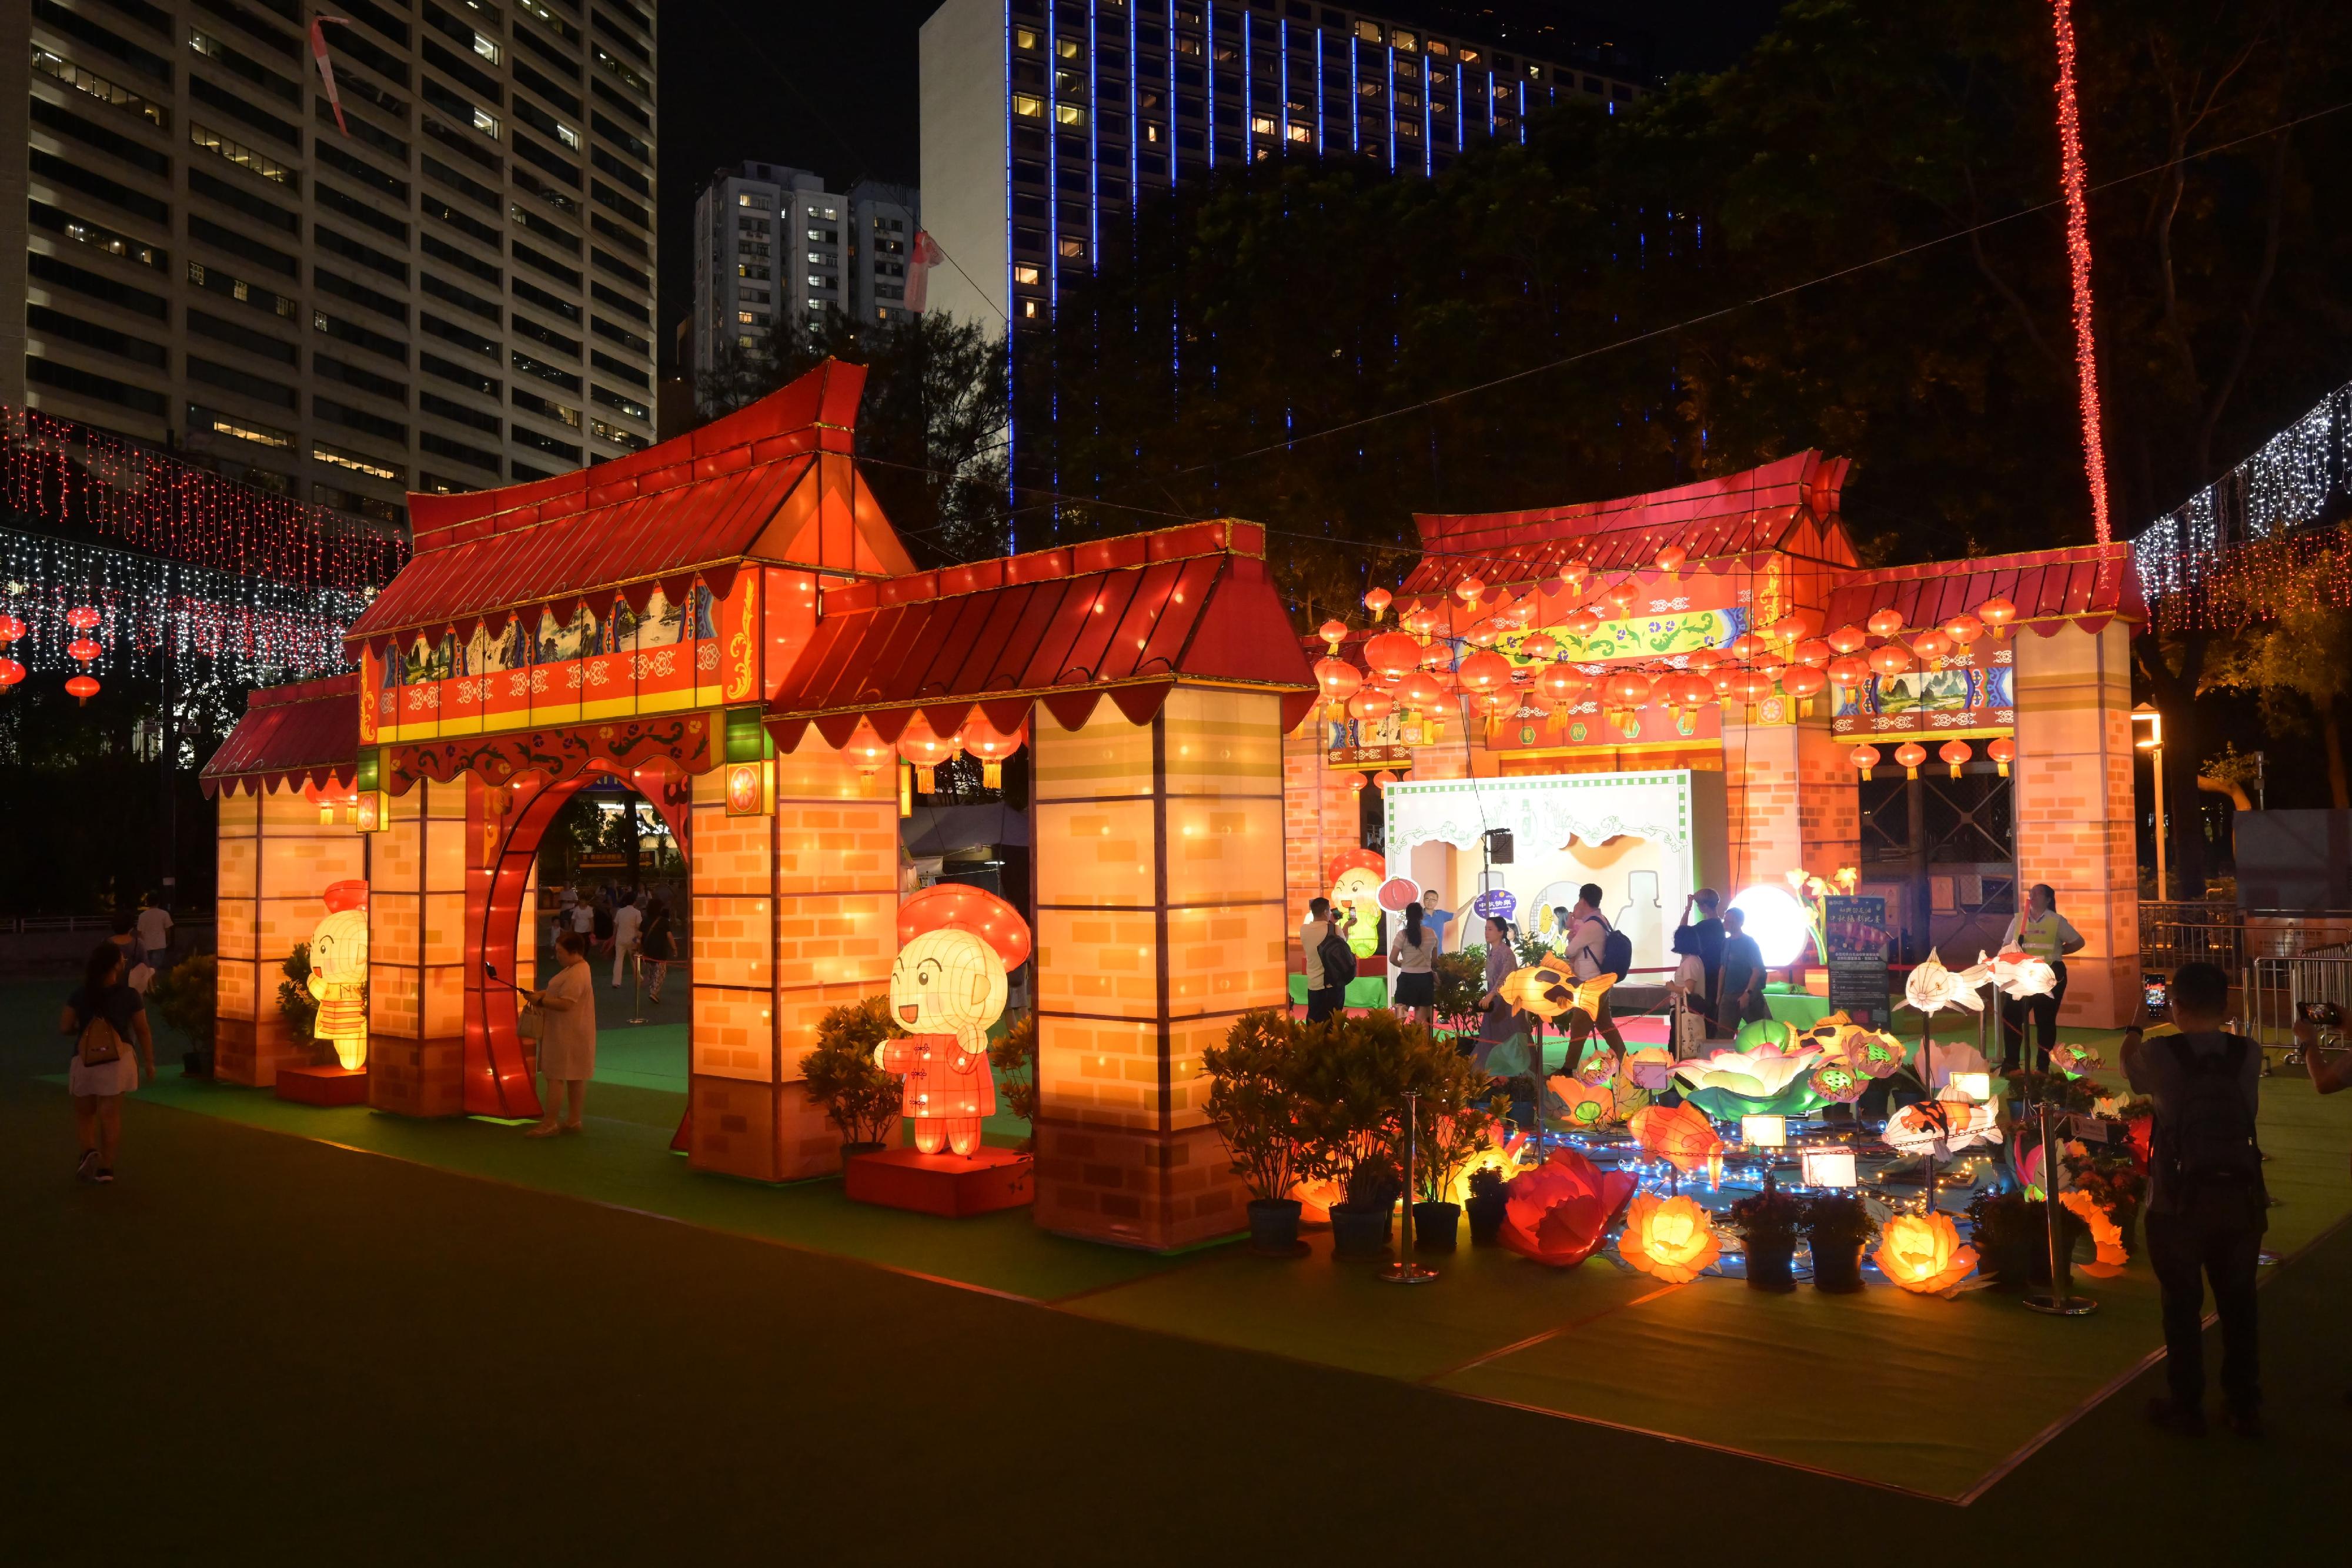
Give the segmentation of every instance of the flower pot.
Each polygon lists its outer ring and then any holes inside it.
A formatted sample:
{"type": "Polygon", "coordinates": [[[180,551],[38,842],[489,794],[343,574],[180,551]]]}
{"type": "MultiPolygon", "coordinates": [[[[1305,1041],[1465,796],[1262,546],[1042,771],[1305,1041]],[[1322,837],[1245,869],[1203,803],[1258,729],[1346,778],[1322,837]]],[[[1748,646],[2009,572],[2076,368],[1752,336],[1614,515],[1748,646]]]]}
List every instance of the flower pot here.
{"type": "Polygon", "coordinates": [[[1461,1212],[1461,1206],[1449,1202],[1416,1202],[1412,1207],[1415,1250],[1451,1253],[1456,1249],[1461,1212]]]}
{"type": "Polygon", "coordinates": [[[1864,1289],[1861,1270],[1864,1242],[1862,1238],[1814,1238],[1811,1242],[1814,1289],[1828,1293],[1855,1293],[1864,1289]]]}
{"type": "Polygon", "coordinates": [[[1250,1236],[1248,1249],[1254,1255],[1289,1258],[1306,1254],[1309,1249],[1298,1236],[1302,1206],[1295,1199],[1251,1199],[1246,1205],[1250,1236]]]}
{"type": "Polygon", "coordinates": [[[1507,1214],[1507,1195],[1498,1190],[1489,1195],[1473,1195],[1465,1206],[1468,1218],[1471,1240],[1475,1246],[1494,1245],[1507,1214]]]}
{"type": "Polygon", "coordinates": [[[1391,1215],[1388,1204],[1354,1204],[1342,1202],[1329,1206],[1328,1213],[1333,1235],[1333,1254],[1339,1258],[1373,1258],[1386,1254],[1391,1215]]]}
{"type": "Polygon", "coordinates": [[[859,1155],[882,1152],[887,1145],[878,1142],[845,1142],[840,1148],[842,1164],[845,1172],[851,1158],[859,1155]]]}
{"type": "Polygon", "coordinates": [[[1751,1237],[1748,1239],[1746,1256],[1746,1284],[1752,1290],[1779,1293],[1792,1292],[1795,1289],[1792,1262],[1795,1241],[1793,1234],[1770,1237],[1751,1237]]]}

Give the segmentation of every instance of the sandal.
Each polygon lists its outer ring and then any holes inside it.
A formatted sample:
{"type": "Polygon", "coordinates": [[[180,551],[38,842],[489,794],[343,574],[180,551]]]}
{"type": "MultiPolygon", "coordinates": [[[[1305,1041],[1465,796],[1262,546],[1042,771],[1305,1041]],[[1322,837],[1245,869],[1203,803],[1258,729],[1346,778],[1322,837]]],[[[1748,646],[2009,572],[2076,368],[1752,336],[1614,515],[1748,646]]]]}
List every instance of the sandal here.
{"type": "Polygon", "coordinates": [[[579,1123],[564,1123],[559,1124],[559,1133],[565,1134],[578,1134],[585,1132],[583,1124],[579,1123]]]}
{"type": "Polygon", "coordinates": [[[543,1138],[556,1135],[559,1130],[559,1124],[541,1123],[528,1130],[522,1134],[527,1138],[543,1138]]]}

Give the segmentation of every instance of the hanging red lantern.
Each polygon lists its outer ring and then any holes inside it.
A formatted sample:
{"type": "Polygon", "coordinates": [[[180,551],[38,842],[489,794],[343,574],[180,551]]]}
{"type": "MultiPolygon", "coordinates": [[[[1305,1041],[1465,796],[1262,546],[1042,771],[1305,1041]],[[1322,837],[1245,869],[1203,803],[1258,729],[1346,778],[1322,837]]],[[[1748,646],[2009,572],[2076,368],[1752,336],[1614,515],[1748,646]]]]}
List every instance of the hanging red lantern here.
{"type": "Polygon", "coordinates": [[[1717,649],[1703,647],[1686,655],[1686,666],[1689,670],[1702,674],[1711,671],[1724,662],[1726,655],[1717,649]]]}
{"type": "Polygon", "coordinates": [[[1328,656],[1315,663],[1314,672],[1325,700],[1329,704],[1333,719],[1339,717],[1345,703],[1362,685],[1362,676],[1352,664],[1335,656],[1328,656]]]}
{"type": "Polygon", "coordinates": [[[2017,606],[2006,598],[1997,596],[1978,605],[1975,613],[1997,638],[2004,637],[2019,613],[2017,606]]]}
{"type": "Polygon", "coordinates": [[[65,650],[68,654],[86,666],[101,655],[104,651],[102,645],[86,637],[77,639],[68,643],[65,650]]]}
{"type": "Polygon", "coordinates": [[[1732,695],[1744,704],[1754,705],[1767,700],[1774,692],[1774,681],[1770,674],[1759,670],[1749,669],[1738,672],[1735,676],[1732,687],[1732,695]]]}
{"type": "Polygon", "coordinates": [[[1367,778],[1361,771],[1350,773],[1349,779],[1349,789],[1360,795],[1367,786],[1367,778]]]}
{"type": "Polygon", "coordinates": [[[1518,652],[1523,658],[1532,661],[1546,662],[1557,659],[1561,650],[1558,641],[1546,632],[1538,632],[1528,635],[1520,643],[1518,652]]]}
{"type": "Polygon", "coordinates": [[[1463,639],[1475,647],[1485,649],[1493,647],[1505,629],[1496,619],[1488,618],[1475,623],[1463,633],[1463,639]]]}
{"type": "Polygon", "coordinates": [[[1556,663],[1545,666],[1537,676],[1537,686],[1549,697],[1558,703],[1572,703],[1580,699],[1592,688],[1591,678],[1569,664],[1556,663]]]}
{"type": "Polygon", "coordinates": [[[1638,600],[1638,593],[1629,586],[1622,584],[1602,595],[1603,601],[1610,605],[1619,619],[1622,619],[1629,615],[1638,600]]]}
{"type": "Polygon", "coordinates": [[[1669,676],[1664,684],[1664,700],[1678,713],[1696,713],[1697,709],[1715,700],[1716,695],[1713,683],[1706,675],[1694,670],[1669,676]]]}
{"type": "Polygon", "coordinates": [[[1515,711],[1520,705],[1520,695],[1507,686],[1475,693],[1473,700],[1479,712],[1492,718],[1515,711]]]}
{"type": "Polygon", "coordinates": [[[1727,651],[1731,658],[1744,662],[1752,660],[1766,650],[1767,644],[1763,638],[1752,632],[1742,634],[1733,640],[1727,651]]]}
{"type": "Polygon", "coordinates": [[[85,605],[70,610],[65,617],[67,624],[77,631],[88,631],[100,625],[104,618],[98,610],[85,605]]]}
{"type": "Polygon", "coordinates": [[[79,703],[84,704],[100,690],[100,684],[95,679],[86,674],[78,674],[65,683],[65,690],[77,697],[79,703]]]}
{"type": "Polygon", "coordinates": [[[1425,640],[1433,634],[1444,623],[1444,617],[1440,612],[1428,606],[1417,604],[1412,612],[1402,617],[1403,623],[1413,635],[1425,640]]]}
{"type": "Polygon", "coordinates": [[[0,656],[0,690],[11,687],[24,680],[26,674],[25,666],[12,658],[0,656]]]}
{"type": "Polygon", "coordinates": [[[1375,587],[1363,596],[1362,602],[1375,622],[1380,622],[1393,601],[1389,591],[1382,588],[1375,587]]]}
{"type": "Polygon", "coordinates": [[[1848,654],[1831,661],[1826,673],[1830,681],[1843,688],[1853,688],[1861,686],[1871,678],[1871,665],[1867,660],[1858,655],[1848,654]]]}
{"type": "Polygon", "coordinates": [[[1994,738],[1988,746],[1987,754],[1996,764],[2000,777],[2009,777],[2011,765],[2016,758],[2016,748],[2012,740],[2006,737],[1994,738]]]}
{"type": "Polygon", "coordinates": [[[0,613],[0,648],[14,643],[26,635],[26,628],[25,622],[13,614],[0,613]]]}
{"type": "Polygon", "coordinates": [[[1924,748],[1913,742],[1905,742],[1895,752],[1894,759],[1906,769],[1906,778],[1916,779],[1918,767],[1927,759],[1927,754],[1924,748]]]}
{"type": "Polygon", "coordinates": [[[1601,617],[1589,608],[1580,608],[1568,613],[1561,621],[1562,627],[1572,637],[1581,642],[1591,639],[1601,625],[1601,617]]]}
{"type": "Polygon", "coordinates": [[[1382,769],[1374,776],[1373,783],[1382,789],[1400,781],[1400,775],[1391,769],[1382,769]]]}
{"type": "Polygon", "coordinates": [[[1645,705],[1649,699],[1652,685],[1649,679],[1633,671],[1626,670],[1609,675],[1601,685],[1603,699],[1611,710],[1621,714],[1630,714],[1645,705]]]}
{"type": "Polygon", "coordinates": [[[1659,550],[1654,559],[1655,566],[1658,570],[1670,575],[1677,572],[1688,559],[1687,551],[1680,546],[1669,544],[1659,550]]]}
{"type": "Polygon", "coordinates": [[[1851,759],[1862,777],[1865,779],[1870,777],[1882,759],[1881,754],[1876,747],[1865,744],[1856,747],[1851,754],[1851,759]]]}
{"type": "Polygon", "coordinates": [[[1706,673],[1706,678],[1709,681],[1713,690],[1720,696],[1728,696],[1739,676],[1743,672],[1740,666],[1728,661],[1718,664],[1706,673]]]}
{"type": "Polygon", "coordinates": [[[1407,674],[1396,684],[1395,694],[1398,700],[1412,709],[1427,709],[1444,700],[1444,689],[1436,679],[1426,672],[1415,670],[1407,674]]]}
{"type": "Polygon", "coordinates": [[[1912,638],[1910,645],[1913,653],[1922,661],[1937,661],[1948,656],[1953,652],[1956,644],[1949,635],[1939,628],[1931,628],[1919,632],[1912,638]]]}
{"type": "Polygon", "coordinates": [[[1395,708],[1394,701],[1389,694],[1375,686],[1367,685],[1357,692],[1347,703],[1347,711],[1350,716],[1361,722],[1376,722],[1387,716],[1395,708]]]}
{"type": "Polygon", "coordinates": [[[1467,655],[1461,664],[1456,675],[1463,688],[1475,694],[1496,690],[1508,684],[1512,674],[1512,666],[1506,657],[1490,650],[1483,650],[1467,655]]]}
{"type": "Polygon", "coordinates": [[[922,714],[917,713],[908,721],[898,740],[897,748],[900,757],[915,768],[918,790],[926,794],[936,793],[935,769],[956,756],[958,746],[953,737],[942,737],[936,734],[922,714]]]}
{"type": "Polygon", "coordinates": [[[983,786],[992,789],[1002,789],[1002,768],[1003,761],[1018,750],[1026,737],[1026,724],[1021,725],[1009,734],[999,731],[983,715],[975,711],[959,729],[957,738],[965,751],[982,760],[983,786]]]}
{"type": "Polygon", "coordinates": [[[1581,561],[1572,561],[1564,565],[1559,571],[1559,580],[1568,595],[1572,598],[1580,597],[1585,584],[1589,578],[1589,568],[1581,561]]]}
{"type": "Polygon", "coordinates": [[[1798,642],[1790,653],[1790,659],[1797,664],[1818,669],[1825,667],[1833,656],[1832,650],[1827,643],[1818,638],[1808,638],[1798,642]]]}
{"type": "Polygon", "coordinates": [[[1911,653],[1898,643],[1889,643],[1881,645],[1871,653],[1868,658],[1870,666],[1883,675],[1891,676],[1902,674],[1909,668],[1912,663],[1911,653]]]}
{"type": "Polygon", "coordinates": [[[1958,645],[1964,649],[1984,634],[1986,624],[1976,616],[1963,612],[1942,622],[1941,631],[1958,645]]]}
{"type": "Polygon", "coordinates": [[[1901,613],[1888,607],[1874,612],[1865,622],[1865,628],[1871,634],[1883,638],[1892,637],[1901,632],[1906,622],[1901,613]]]}
{"type": "Polygon", "coordinates": [[[1339,647],[1345,640],[1348,634],[1348,629],[1344,623],[1334,618],[1327,621],[1319,627],[1317,635],[1327,643],[1327,646],[1335,655],[1339,647]]]}
{"type": "Polygon", "coordinates": [[[1475,575],[1466,575],[1456,583],[1454,592],[1465,605],[1475,605],[1483,594],[1486,586],[1485,582],[1475,575]]]}
{"type": "Polygon", "coordinates": [[[1841,654],[1860,653],[1868,644],[1868,636],[1861,628],[1848,624],[1830,633],[1825,639],[1833,652],[1841,654]]]}
{"type": "Polygon", "coordinates": [[[1964,765],[1973,758],[1973,750],[1965,741],[1955,738],[1946,742],[1938,748],[1937,757],[1948,766],[1951,778],[1959,779],[1964,765]]]}
{"type": "Polygon", "coordinates": [[[1790,666],[1782,672],[1780,678],[1781,689],[1791,697],[1805,701],[1816,695],[1825,688],[1828,678],[1822,670],[1807,665],[1790,666]]]}
{"type": "Polygon", "coordinates": [[[1378,675],[1391,684],[1401,680],[1419,664],[1423,649],[1412,638],[1402,632],[1391,631],[1372,637],[1365,644],[1363,652],[1367,665],[1378,675]]]}

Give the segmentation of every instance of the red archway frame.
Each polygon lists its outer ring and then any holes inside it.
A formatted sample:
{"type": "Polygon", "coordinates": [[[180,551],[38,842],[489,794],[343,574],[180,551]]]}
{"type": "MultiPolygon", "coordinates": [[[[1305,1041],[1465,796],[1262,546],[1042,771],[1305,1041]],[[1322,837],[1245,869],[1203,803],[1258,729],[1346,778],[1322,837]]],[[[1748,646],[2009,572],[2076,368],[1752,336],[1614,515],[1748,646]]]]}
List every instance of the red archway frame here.
{"type": "Polygon", "coordinates": [[[667,758],[657,758],[633,769],[597,760],[573,778],[551,782],[536,770],[500,787],[469,779],[469,823],[481,833],[482,854],[469,859],[466,894],[467,997],[464,1077],[465,1113],[506,1118],[537,1117],[542,1110],[516,1027],[517,1009],[513,986],[525,980],[518,955],[523,893],[528,889],[544,835],[565,802],[597,774],[625,780],[655,807],[677,841],[691,873],[690,781],[684,770],[667,758]]]}

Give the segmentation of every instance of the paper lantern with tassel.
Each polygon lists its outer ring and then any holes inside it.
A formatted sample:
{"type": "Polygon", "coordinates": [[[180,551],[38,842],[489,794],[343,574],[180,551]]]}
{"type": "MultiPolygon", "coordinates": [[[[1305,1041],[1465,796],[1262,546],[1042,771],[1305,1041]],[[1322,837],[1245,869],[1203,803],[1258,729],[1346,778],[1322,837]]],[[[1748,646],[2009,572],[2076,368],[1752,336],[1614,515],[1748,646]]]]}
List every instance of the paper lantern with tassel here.
{"type": "Polygon", "coordinates": [[[75,639],[66,645],[65,652],[86,667],[104,653],[103,646],[95,641],[85,636],[75,639]]]}
{"type": "Polygon", "coordinates": [[[1414,670],[1403,675],[1395,685],[1395,697],[1406,706],[1415,710],[1426,710],[1444,701],[1444,689],[1435,678],[1425,671],[1414,670]]]}
{"type": "Polygon", "coordinates": [[[1474,623],[1462,632],[1463,641],[1478,649],[1491,649],[1499,639],[1505,628],[1497,620],[1490,617],[1474,623]]]}
{"type": "Polygon", "coordinates": [[[1654,565],[1658,570],[1670,576],[1678,572],[1688,558],[1687,551],[1680,546],[1669,544],[1659,550],[1654,559],[1654,565]]]}
{"type": "Polygon", "coordinates": [[[1908,670],[1913,661],[1911,653],[1899,643],[1886,643],[1874,650],[1868,656],[1868,662],[1872,669],[1885,676],[1897,675],[1908,670]]]}
{"type": "Polygon", "coordinates": [[[1856,746],[1851,755],[1851,759],[1864,779],[1872,777],[1874,769],[1882,760],[1882,755],[1876,747],[1867,745],[1856,746]]]}
{"type": "Polygon", "coordinates": [[[1611,607],[1618,619],[1623,619],[1630,615],[1639,597],[1632,587],[1622,584],[1603,593],[1601,601],[1611,607]]]}
{"type": "Polygon", "coordinates": [[[1830,644],[1819,638],[1809,638],[1799,641],[1790,650],[1789,656],[1792,662],[1817,669],[1826,667],[1835,654],[1830,644]]]}
{"type": "Polygon", "coordinates": [[[1780,685],[1782,691],[1801,703],[1801,714],[1804,716],[1811,716],[1813,700],[1827,685],[1827,676],[1820,669],[1800,664],[1789,667],[1780,675],[1780,685]]]}
{"type": "Polygon", "coordinates": [[[1002,768],[1003,761],[1019,749],[1026,735],[1026,724],[1020,726],[1010,735],[1002,733],[983,716],[975,712],[959,730],[958,738],[965,751],[982,760],[984,787],[1002,789],[1002,768]]]}
{"type": "Polygon", "coordinates": [[[1425,639],[1433,635],[1444,623],[1444,617],[1436,609],[1417,603],[1412,610],[1402,617],[1407,631],[1415,636],[1425,639]]]}
{"type": "Polygon", "coordinates": [[[24,637],[27,630],[26,622],[12,613],[0,612],[0,648],[11,644],[24,637]]]}
{"type": "Polygon", "coordinates": [[[2005,598],[1995,597],[1978,605],[1975,613],[1998,640],[2006,636],[2010,626],[2015,622],[2019,612],[2016,605],[2005,598]]]}
{"type": "Polygon", "coordinates": [[[1976,616],[1964,612],[1948,619],[1942,623],[1941,630],[1958,646],[1964,649],[1982,636],[1986,629],[1984,623],[1976,616]]]}
{"type": "Polygon", "coordinates": [[[1366,685],[1350,697],[1346,706],[1349,716],[1360,722],[1376,723],[1389,715],[1394,708],[1394,700],[1388,693],[1376,686],[1366,685]]]}
{"type": "Polygon", "coordinates": [[[101,689],[100,682],[87,674],[78,674],[66,681],[64,689],[78,699],[78,704],[85,705],[89,697],[96,695],[101,689]]]}
{"type": "Polygon", "coordinates": [[[1901,613],[1890,608],[1884,608],[1874,612],[1866,619],[1864,625],[1870,634],[1883,638],[1892,638],[1902,631],[1905,622],[1901,613]]]}
{"type": "Polygon", "coordinates": [[[1628,669],[1612,674],[1603,681],[1601,688],[1603,699],[1610,710],[1621,715],[1630,715],[1648,702],[1652,684],[1647,678],[1628,669]]]}
{"type": "Polygon", "coordinates": [[[1964,740],[1953,739],[1946,742],[1938,748],[1937,757],[1948,766],[1950,776],[1955,779],[1961,777],[1963,766],[1973,758],[1973,750],[1964,740]]]}
{"type": "Polygon", "coordinates": [[[1829,680],[1842,688],[1848,690],[1861,686],[1871,678],[1871,667],[1867,660],[1858,655],[1844,655],[1832,661],[1825,672],[1829,680]]]}
{"type": "Polygon", "coordinates": [[[856,766],[862,777],[870,778],[895,755],[893,748],[882,740],[867,721],[861,718],[843,751],[856,766]]]}
{"type": "Polygon", "coordinates": [[[1392,601],[1392,597],[1385,588],[1374,587],[1363,596],[1362,602],[1376,623],[1381,620],[1392,601]]]}
{"type": "Polygon", "coordinates": [[[1925,662],[1937,661],[1950,655],[1956,645],[1953,640],[1939,628],[1930,628],[1916,634],[1911,640],[1910,645],[1914,655],[1925,662]]]}
{"type": "Polygon", "coordinates": [[[1743,633],[1732,641],[1726,651],[1732,659],[1743,662],[1751,661],[1767,650],[1768,645],[1763,638],[1753,633],[1743,633]]]}
{"type": "Polygon", "coordinates": [[[1473,695],[1502,689],[1512,679],[1512,666],[1506,657],[1488,650],[1482,650],[1467,656],[1462,662],[1457,674],[1462,687],[1473,695]]]}
{"type": "Polygon", "coordinates": [[[1508,1184],[1505,1220],[1496,1237],[1501,1245],[1530,1260],[1555,1268],[1571,1268],[1582,1263],[1600,1247],[1610,1223],[1635,1193],[1636,1177],[1620,1169],[1604,1172],[1578,1150],[1561,1145],[1551,1150],[1543,1165],[1521,1174],[1508,1184]]]}
{"type": "Polygon", "coordinates": [[[1352,792],[1360,795],[1367,787],[1367,778],[1361,771],[1349,774],[1349,786],[1352,792]]]}
{"type": "Polygon", "coordinates": [[[1627,1207],[1625,1225],[1617,1243],[1618,1256],[1629,1266],[1671,1285],[1692,1281],[1717,1260],[1722,1248],[1706,1209],[1689,1197],[1636,1194],[1627,1207]]]}
{"type": "Polygon", "coordinates": [[[1377,634],[1366,643],[1363,653],[1367,666],[1379,677],[1392,684],[1402,679],[1418,665],[1423,655],[1422,646],[1404,632],[1391,631],[1377,634]]]}
{"type": "Polygon", "coordinates": [[[1546,632],[1537,632],[1524,638],[1519,645],[1518,652],[1521,657],[1531,662],[1545,663],[1557,659],[1561,650],[1558,641],[1546,632]]]}
{"type": "Polygon", "coordinates": [[[1868,645],[1868,635],[1859,627],[1848,623],[1829,633],[1825,640],[1835,653],[1844,654],[1859,653],[1868,645]]]}
{"type": "Polygon", "coordinates": [[[1318,630],[1318,636],[1325,641],[1329,651],[1336,654],[1338,649],[1349,634],[1347,626],[1335,618],[1325,622],[1318,630]]]}
{"type": "Polygon", "coordinates": [[[1466,575],[1455,584],[1454,593],[1466,605],[1475,605],[1486,591],[1486,584],[1475,575],[1466,575]]]}
{"type": "Polygon", "coordinates": [[[19,661],[0,655],[0,690],[11,687],[24,680],[26,674],[26,668],[19,661]]]}
{"type": "Polygon", "coordinates": [[[1560,625],[1570,635],[1580,641],[1589,640],[1601,627],[1601,617],[1590,608],[1580,607],[1563,616],[1560,625]]]}
{"type": "Polygon", "coordinates": [[[1917,768],[1927,759],[1927,754],[1925,749],[1915,743],[1906,741],[1895,752],[1894,759],[1906,769],[1906,779],[1917,779],[1917,768]]]}
{"type": "Polygon", "coordinates": [[[1914,1293],[1938,1293],[1958,1284],[1978,1264],[1975,1249],[1961,1243],[1952,1218],[1941,1213],[1927,1215],[1895,1214],[1883,1224],[1881,1244],[1873,1257],[1890,1281],[1914,1293]]]}
{"type": "Polygon", "coordinates": [[[909,719],[898,742],[898,749],[901,758],[914,768],[918,791],[927,794],[937,793],[935,771],[938,767],[952,759],[959,748],[954,737],[940,737],[921,714],[918,713],[909,719]]]}
{"type": "Polygon", "coordinates": [[[1362,685],[1362,677],[1353,665],[1339,658],[1328,656],[1315,663],[1314,672],[1324,698],[1328,705],[1329,716],[1337,720],[1343,716],[1345,702],[1362,685]]]}
{"type": "Polygon", "coordinates": [[[100,612],[89,606],[78,606],[68,612],[65,618],[67,624],[76,631],[86,632],[98,626],[102,622],[103,617],[100,612]]]}
{"type": "Polygon", "coordinates": [[[2010,768],[2016,756],[2016,748],[2012,740],[2005,737],[1996,738],[1990,743],[1987,748],[1988,755],[1996,764],[2000,777],[2009,777],[2010,768]]]}
{"type": "Polygon", "coordinates": [[[1589,578],[1590,568],[1580,561],[1570,561],[1560,568],[1559,580],[1567,595],[1572,598],[1580,597],[1589,578]]]}
{"type": "Polygon", "coordinates": [[[1537,676],[1537,687],[1548,697],[1559,704],[1572,703],[1579,700],[1592,688],[1591,678],[1569,664],[1556,663],[1545,666],[1537,676]]]}

